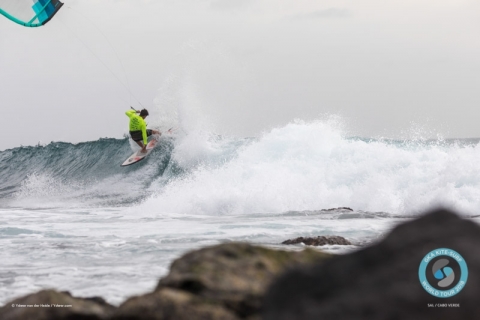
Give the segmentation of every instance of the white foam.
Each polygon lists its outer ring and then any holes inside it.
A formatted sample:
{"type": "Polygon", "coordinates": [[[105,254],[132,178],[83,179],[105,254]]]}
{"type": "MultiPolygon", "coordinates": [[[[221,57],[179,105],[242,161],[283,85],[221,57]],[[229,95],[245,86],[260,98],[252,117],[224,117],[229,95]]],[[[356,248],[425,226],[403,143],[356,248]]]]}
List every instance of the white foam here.
{"type": "Polygon", "coordinates": [[[275,129],[237,150],[236,157],[220,166],[211,166],[208,157],[199,155],[219,153],[226,141],[211,141],[207,144],[198,142],[199,136],[185,138],[185,145],[180,144],[174,151],[174,157],[181,166],[191,166],[192,162],[184,159],[195,159],[204,164],[186,168],[191,170],[189,174],[155,190],[156,195],[144,203],[145,209],[160,208],[165,211],[195,214],[238,214],[311,210],[343,206],[348,206],[358,210],[408,214],[419,212],[432,207],[442,205],[468,213],[477,212],[480,207],[480,173],[476,167],[480,154],[480,146],[449,143],[408,142],[368,141],[345,138],[336,118],[322,121],[305,122],[299,121],[275,129]]]}

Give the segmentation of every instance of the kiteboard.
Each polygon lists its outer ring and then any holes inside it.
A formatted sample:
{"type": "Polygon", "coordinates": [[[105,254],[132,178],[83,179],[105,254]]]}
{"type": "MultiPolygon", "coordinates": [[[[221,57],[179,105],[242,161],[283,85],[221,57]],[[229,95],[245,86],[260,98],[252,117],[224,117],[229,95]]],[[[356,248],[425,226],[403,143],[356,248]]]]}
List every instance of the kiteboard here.
{"type": "Polygon", "coordinates": [[[157,143],[158,142],[156,139],[152,139],[147,145],[146,150],[146,152],[142,153],[141,150],[137,151],[122,163],[121,166],[128,166],[136,163],[142,160],[151,153],[151,152],[157,143]]]}

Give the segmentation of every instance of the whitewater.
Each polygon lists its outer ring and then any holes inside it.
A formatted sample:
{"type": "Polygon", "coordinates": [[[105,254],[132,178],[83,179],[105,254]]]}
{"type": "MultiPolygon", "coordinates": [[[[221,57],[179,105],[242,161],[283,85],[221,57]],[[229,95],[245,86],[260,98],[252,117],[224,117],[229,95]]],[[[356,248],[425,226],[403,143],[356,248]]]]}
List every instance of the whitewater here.
{"type": "MultiPolygon", "coordinates": [[[[175,134],[162,136],[157,148],[141,163],[126,168],[119,165],[133,152],[130,139],[103,139],[75,144],[60,142],[0,151],[0,242],[2,249],[0,271],[0,301],[2,305],[14,298],[46,288],[69,291],[76,296],[103,296],[109,303],[118,304],[130,296],[154,289],[159,278],[167,273],[171,262],[189,250],[228,241],[243,241],[280,248],[283,240],[300,236],[337,235],[345,237],[357,245],[365,245],[380,238],[397,224],[439,206],[450,208],[475,221],[480,207],[480,173],[477,166],[480,158],[480,139],[411,139],[407,140],[371,139],[348,136],[333,118],[307,122],[297,121],[269,130],[255,138],[242,138],[219,135],[207,130],[177,130],[175,134]],[[354,210],[321,211],[340,207],[349,207],[354,210]]],[[[325,250],[342,253],[358,247],[329,246],[325,250]]]]}

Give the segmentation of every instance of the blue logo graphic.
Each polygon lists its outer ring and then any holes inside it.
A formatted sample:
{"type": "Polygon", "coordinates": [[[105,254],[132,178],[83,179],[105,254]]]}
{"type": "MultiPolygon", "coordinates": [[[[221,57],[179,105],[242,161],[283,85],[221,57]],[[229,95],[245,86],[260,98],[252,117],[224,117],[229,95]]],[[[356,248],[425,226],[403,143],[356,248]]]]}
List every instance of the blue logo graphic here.
{"type": "Polygon", "coordinates": [[[423,258],[419,268],[419,277],[422,287],[430,294],[436,297],[443,298],[451,297],[459,293],[466,284],[468,276],[468,268],[466,262],[460,254],[453,250],[445,248],[440,248],[430,252],[423,258]]]}

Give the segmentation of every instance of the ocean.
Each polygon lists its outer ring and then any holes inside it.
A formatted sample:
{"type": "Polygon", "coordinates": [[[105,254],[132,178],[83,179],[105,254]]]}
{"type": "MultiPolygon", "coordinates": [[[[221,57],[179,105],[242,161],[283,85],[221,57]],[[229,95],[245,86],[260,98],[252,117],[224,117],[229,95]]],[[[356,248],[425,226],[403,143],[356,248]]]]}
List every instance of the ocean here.
{"type": "Polygon", "coordinates": [[[128,167],[119,167],[135,148],[129,139],[103,139],[75,144],[59,142],[0,151],[0,243],[1,247],[0,282],[0,303],[46,288],[69,291],[76,296],[102,296],[110,303],[118,305],[128,297],[150,291],[155,287],[159,278],[167,273],[171,262],[189,250],[228,241],[243,241],[280,248],[283,240],[300,236],[339,235],[351,240],[356,246],[327,246],[325,250],[342,254],[382,238],[391,228],[428,210],[441,206],[456,210],[468,218],[476,221],[480,206],[480,173],[478,166],[480,155],[480,139],[373,139],[348,136],[334,121],[320,120],[311,122],[297,121],[267,131],[255,138],[228,137],[201,130],[189,132],[179,129],[172,135],[162,136],[157,148],[142,162],[128,167]],[[324,210],[347,206],[353,210],[324,210]]]}

